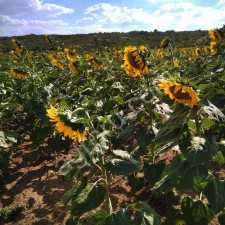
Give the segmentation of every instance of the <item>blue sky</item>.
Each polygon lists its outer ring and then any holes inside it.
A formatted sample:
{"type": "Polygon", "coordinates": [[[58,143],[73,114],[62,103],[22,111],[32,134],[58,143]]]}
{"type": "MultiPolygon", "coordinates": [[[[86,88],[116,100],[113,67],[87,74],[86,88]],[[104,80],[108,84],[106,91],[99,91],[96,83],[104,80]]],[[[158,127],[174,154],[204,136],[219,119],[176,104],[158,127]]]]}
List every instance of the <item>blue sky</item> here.
{"type": "Polygon", "coordinates": [[[198,0],[194,1],[190,0],[183,1],[179,0],[115,0],[111,1],[97,0],[7,0],[0,0],[0,36],[8,36],[32,34],[78,34],[102,32],[127,32],[137,30],[153,31],[155,29],[160,31],[173,30],[179,31],[184,30],[195,30],[200,29],[205,30],[222,27],[225,22],[225,0],[198,0]]]}

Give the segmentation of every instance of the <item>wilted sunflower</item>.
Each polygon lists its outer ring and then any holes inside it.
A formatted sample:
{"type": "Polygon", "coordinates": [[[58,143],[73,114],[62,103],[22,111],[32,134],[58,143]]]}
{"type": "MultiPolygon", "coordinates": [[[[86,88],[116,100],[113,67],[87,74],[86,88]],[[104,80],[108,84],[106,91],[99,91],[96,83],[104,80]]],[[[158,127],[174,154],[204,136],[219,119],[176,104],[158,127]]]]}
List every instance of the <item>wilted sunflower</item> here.
{"type": "Polygon", "coordinates": [[[148,68],[144,60],[140,54],[138,50],[135,46],[129,46],[124,48],[124,55],[123,59],[124,61],[124,65],[121,66],[122,69],[126,71],[127,74],[134,77],[143,75],[148,73],[148,68]]]}
{"type": "Polygon", "coordinates": [[[58,132],[63,134],[64,137],[68,137],[76,142],[76,141],[81,142],[82,142],[88,139],[86,137],[86,132],[85,130],[81,132],[78,130],[72,130],[74,129],[70,126],[65,124],[65,122],[61,121],[60,115],[58,114],[58,110],[54,107],[51,104],[50,109],[46,110],[47,112],[47,114],[46,114],[50,119],[51,122],[55,122],[56,123],[55,126],[56,127],[58,132]]]}
{"type": "Polygon", "coordinates": [[[221,44],[222,43],[222,39],[223,39],[222,35],[219,30],[215,29],[210,30],[208,31],[209,35],[209,36],[213,42],[218,43],[216,44],[221,44]]]}
{"type": "Polygon", "coordinates": [[[176,101],[174,102],[178,102],[184,104],[188,104],[191,108],[199,102],[200,100],[198,97],[199,93],[196,91],[191,87],[175,82],[163,80],[160,80],[158,86],[159,84],[160,89],[163,89],[165,94],[168,94],[170,98],[171,99],[176,101]]]}

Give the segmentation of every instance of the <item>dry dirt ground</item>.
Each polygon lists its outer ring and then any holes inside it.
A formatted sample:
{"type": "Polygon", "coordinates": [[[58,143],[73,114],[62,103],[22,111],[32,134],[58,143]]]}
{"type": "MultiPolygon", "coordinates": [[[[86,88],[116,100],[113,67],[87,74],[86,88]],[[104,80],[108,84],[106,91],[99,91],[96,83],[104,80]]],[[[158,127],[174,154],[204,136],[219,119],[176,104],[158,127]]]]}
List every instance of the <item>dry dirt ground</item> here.
{"type": "MultiPolygon", "coordinates": [[[[61,196],[72,187],[77,180],[58,175],[59,168],[56,166],[57,158],[61,155],[55,155],[51,149],[45,144],[42,145],[37,148],[30,140],[29,129],[28,129],[21,126],[17,128],[19,135],[18,143],[11,145],[8,151],[10,158],[10,164],[8,170],[3,174],[4,176],[0,183],[0,208],[9,206],[14,208],[27,204],[28,206],[19,213],[17,213],[10,220],[0,224],[9,225],[63,225],[69,216],[70,208],[71,207],[62,205],[59,202],[61,196]]],[[[168,204],[179,205],[179,200],[174,199],[170,199],[162,197],[157,199],[151,199],[149,188],[147,187],[142,188],[138,193],[132,194],[127,178],[122,176],[116,176],[112,181],[110,189],[112,202],[114,206],[126,202],[146,201],[150,203],[157,212],[162,216],[168,204]]],[[[211,170],[215,175],[221,178],[225,178],[225,165],[219,165],[212,162],[211,170]]],[[[94,225],[94,212],[90,212],[82,216],[82,225],[94,225]]],[[[218,223],[215,219],[210,225],[217,225],[218,223]]]]}

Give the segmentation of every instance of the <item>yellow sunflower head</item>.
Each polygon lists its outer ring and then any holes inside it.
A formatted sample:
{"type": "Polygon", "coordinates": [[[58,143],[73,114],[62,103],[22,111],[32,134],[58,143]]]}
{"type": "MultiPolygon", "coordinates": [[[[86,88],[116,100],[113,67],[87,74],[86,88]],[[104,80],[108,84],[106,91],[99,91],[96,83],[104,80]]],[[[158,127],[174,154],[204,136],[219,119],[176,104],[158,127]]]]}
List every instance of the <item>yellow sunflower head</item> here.
{"type": "Polygon", "coordinates": [[[137,76],[141,76],[148,73],[148,68],[144,60],[140,54],[138,50],[135,46],[127,46],[129,47],[125,47],[124,51],[124,55],[123,60],[124,60],[124,64],[121,68],[125,70],[128,75],[131,75],[131,73],[133,77],[137,76]]]}
{"type": "Polygon", "coordinates": [[[173,101],[178,102],[184,104],[188,104],[191,108],[195,105],[197,105],[200,100],[198,97],[199,93],[193,89],[193,88],[176,82],[163,80],[160,80],[158,85],[162,91],[163,89],[165,94],[169,95],[170,99],[175,100],[173,101]]]}
{"type": "Polygon", "coordinates": [[[210,44],[210,50],[212,55],[216,55],[218,51],[217,45],[219,45],[215,42],[213,40],[210,44]]]}
{"type": "Polygon", "coordinates": [[[221,44],[222,42],[223,37],[219,30],[215,29],[210,30],[208,31],[209,35],[209,36],[213,42],[216,42],[217,44],[221,44]]]}
{"type": "Polygon", "coordinates": [[[199,47],[196,47],[195,50],[195,54],[196,56],[200,56],[201,55],[201,51],[199,47]]]}

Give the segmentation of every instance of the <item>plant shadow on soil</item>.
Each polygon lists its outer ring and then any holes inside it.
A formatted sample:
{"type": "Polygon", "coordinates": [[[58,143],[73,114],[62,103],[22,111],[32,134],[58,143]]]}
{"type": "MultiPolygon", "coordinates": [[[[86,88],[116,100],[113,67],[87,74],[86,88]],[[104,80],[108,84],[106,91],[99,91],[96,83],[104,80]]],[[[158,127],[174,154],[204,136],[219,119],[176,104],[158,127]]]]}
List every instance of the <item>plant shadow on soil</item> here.
{"type": "MultiPolygon", "coordinates": [[[[7,171],[4,172],[4,179],[0,185],[0,208],[7,207],[18,208],[28,203],[29,207],[26,207],[20,210],[8,220],[0,223],[6,225],[43,225],[47,224],[54,225],[64,224],[69,216],[70,210],[70,206],[65,206],[59,203],[61,196],[75,184],[77,180],[58,175],[59,167],[56,166],[57,159],[52,149],[49,148],[45,142],[37,148],[30,140],[29,125],[24,117],[23,123],[27,126],[18,126],[17,129],[20,139],[17,144],[13,144],[7,149],[10,157],[10,165],[7,171]]],[[[155,199],[151,198],[151,194],[149,186],[145,186],[140,190],[134,193],[132,191],[127,177],[121,176],[115,176],[112,181],[110,187],[111,198],[114,209],[120,205],[124,205],[124,203],[130,203],[140,201],[146,201],[159,213],[161,217],[164,217],[167,208],[172,205],[176,207],[180,204],[179,200],[180,196],[176,199],[174,195],[168,196],[162,195],[155,199]]],[[[213,173],[218,177],[224,177],[225,171],[225,167],[212,162],[210,166],[213,173]]],[[[90,225],[94,224],[94,210],[84,214],[81,218],[82,225],[90,225]]],[[[86,171],[86,176],[89,177],[94,171],[86,171]]],[[[218,224],[217,221],[210,223],[214,225],[218,224]]],[[[100,176],[97,172],[95,176],[100,176]]]]}

